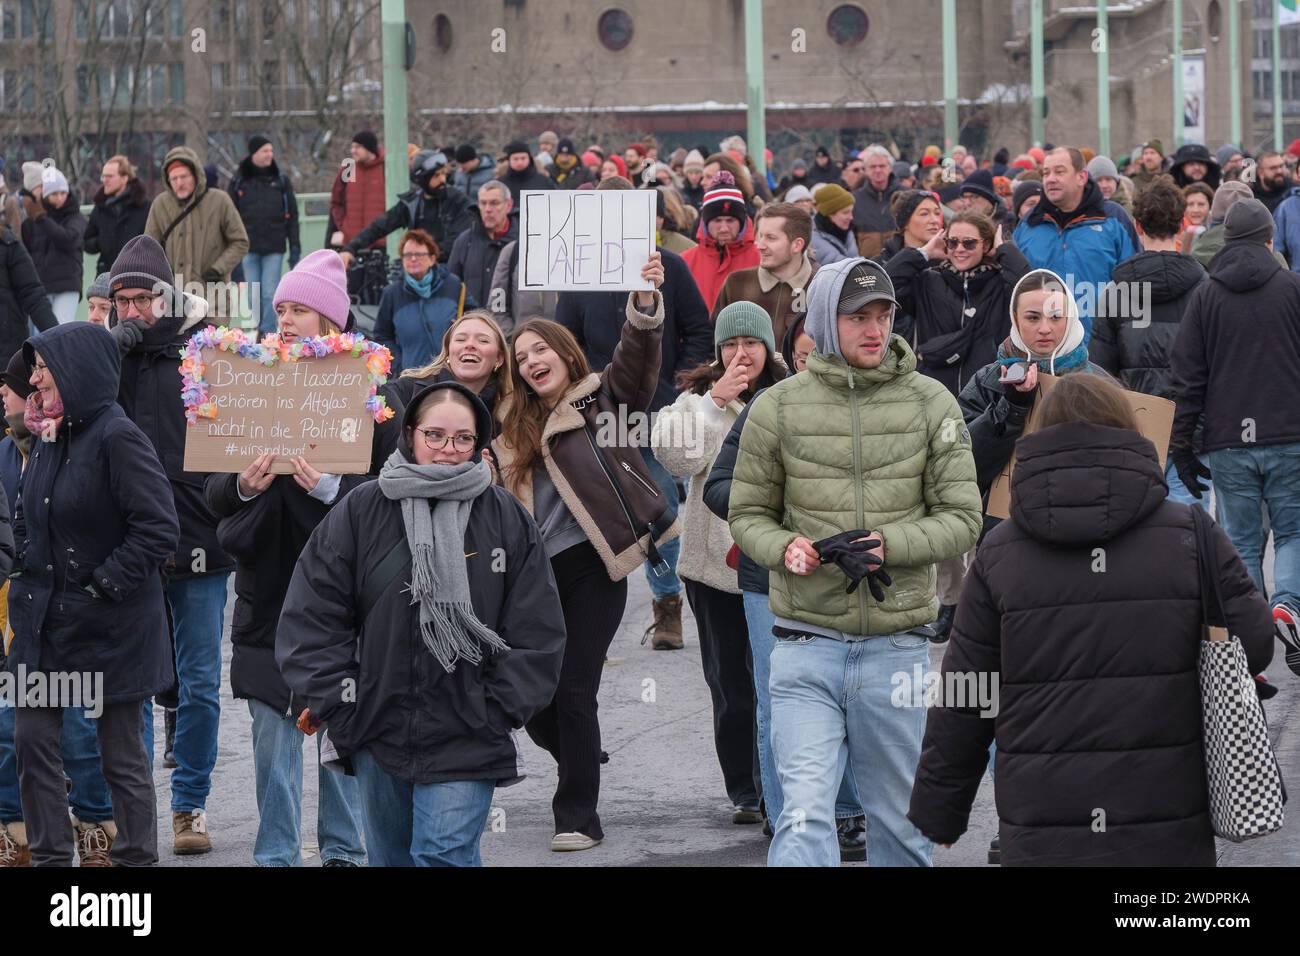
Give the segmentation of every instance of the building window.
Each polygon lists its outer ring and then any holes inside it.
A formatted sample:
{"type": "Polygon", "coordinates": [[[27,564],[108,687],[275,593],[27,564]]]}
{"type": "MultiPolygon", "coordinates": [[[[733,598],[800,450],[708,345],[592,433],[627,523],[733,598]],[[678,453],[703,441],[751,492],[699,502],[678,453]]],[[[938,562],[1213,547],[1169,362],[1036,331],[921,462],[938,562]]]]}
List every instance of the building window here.
{"type": "MultiPolygon", "coordinates": [[[[21,34],[24,39],[36,37],[44,41],[53,41],[53,18],[50,4],[46,2],[37,3],[36,0],[21,0],[21,34]]],[[[34,89],[29,81],[24,83],[24,90],[30,88],[34,89]]]]}
{"type": "Polygon", "coordinates": [[[185,35],[185,27],[182,0],[170,0],[170,16],[171,26],[170,33],[173,38],[179,38],[185,35]]]}
{"type": "Polygon", "coordinates": [[[278,12],[274,3],[267,3],[262,9],[262,36],[263,42],[270,42],[275,35],[277,26],[278,12]]]}
{"type": "Polygon", "coordinates": [[[827,30],[829,35],[836,44],[842,47],[850,47],[861,43],[868,33],[869,23],[866,13],[858,6],[851,4],[844,4],[835,8],[827,18],[827,30]]]}
{"type": "Polygon", "coordinates": [[[612,51],[620,51],[624,49],[630,44],[633,34],[633,22],[631,16],[622,9],[615,8],[607,10],[600,15],[597,25],[599,39],[606,48],[612,51]]]}
{"type": "Polygon", "coordinates": [[[216,40],[228,40],[230,35],[231,17],[230,0],[215,0],[212,7],[213,27],[213,35],[216,40]]]}
{"type": "Polygon", "coordinates": [[[436,45],[440,51],[446,53],[451,49],[453,38],[453,32],[450,20],[445,14],[439,14],[435,17],[434,30],[434,37],[436,45]]]}
{"type": "Polygon", "coordinates": [[[87,40],[89,36],[90,8],[90,0],[77,0],[75,10],[75,36],[77,40],[87,40]]]}
{"type": "Polygon", "coordinates": [[[184,67],[181,63],[170,63],[168,67],[170,100],[173,105],[180,106],[184,104],[185,100],[184,67]]]}
{"type": "Polygon", "coordinates": [[[13,40],[17,38],[17,27],[15,7],[13,0],[0,0],[0,39],[13,40]]]}
{"type": "Polygon", "coordinates": [[[224,93],[229,86],[229,63],[218,63],[211,66],[210,76],[211,88],[213,93],[224,93]]]}

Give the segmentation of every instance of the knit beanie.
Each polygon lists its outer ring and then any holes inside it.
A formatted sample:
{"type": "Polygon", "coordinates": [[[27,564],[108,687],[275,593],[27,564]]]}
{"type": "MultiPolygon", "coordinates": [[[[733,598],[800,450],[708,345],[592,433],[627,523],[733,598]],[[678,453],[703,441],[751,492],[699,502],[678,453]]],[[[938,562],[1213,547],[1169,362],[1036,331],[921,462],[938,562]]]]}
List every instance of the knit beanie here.
{"type": "Polygon", "coordinates": [[[1259,200],[1252,197],[1240,199],[1231,206],[1225,217],[1225,242],[1249,242],[1266,243],[1272,239],[1274,234],[1274,221],[1266,206],[1259,200]]]}
{"type": "Polygon", "coordinates": [[[519,153],[527,153],[531,159],[532,153],[527,144],[521,140],[515,140],[506,144],[502,152],[503,157],[507,159],[512,155],[519,153]]]}
{"type": "Polygon", "coordinates": [[[931,144],[926,147],[923,155],[937,161],[941,155],[941,150],[939,146],[931,144]]]}
{"type": "Polygon", "coordinates": [[[111,299],[111,293],[110,282],[111,272],[105,272],[97,275],[86,292],[87,299],[94,297],[106,299],[111,299]]]}
{"type": "Polygon", "coordinates": [[[1043,195],[1043,188],[1040,180],[1021,180],[1017,181],[1012,193],[1012,213],[1019,220],[1022,206],[1030,197],[1043,195]]]}
{"type": "Polygon", "coordinates": [[[1242,153],[1235,145],[1229,143],[1221,146],[1216,152],[1215,156],[1216,160],[1221,167],[1228,163],[1232,156],[1242,153]]]}
{"type": "Polygon", "coordinates": [[[1233,205],[1240,200],[1253,197],[1253,192],[1248,185],[1239,181],[1230,181],[1222,184],[1216,191],[1211,207],[1209,219],[1210,223],[1217,223],[1222,222],[1233,205]]]}
{"type": "Polygon", "coordinates": [[[894,216],[898,231],[903,232],[916,210],[922,202],[928,199],[938,202],[934,194],[924,190],[909,190],[900,193],[894,211],[894,216]]]}
{"type": "Polygon", "coordinates": [[[465,163],[473,161],[478,157],[478,153],[475,147],[471,144],[461,144],[455,151],[454,158],[457,163],[465,163]]]}
{"type": "Polygon", "coordinates": [[[1104,178],[1108,178],[1118,181],[1119,175],[1116,165],[1110,158],[1103,155],[1097,155],[1086,165],[1090,178],[1094,181],[1104,178]]]}
{"type": "Polygon", "coordinates": [[[831,183],[820,187],[814,196],[817,212],[821,215],[828,218],[840,210],[850,207],[854,204],[854,198],[850,192],[837,184],[831,183]]]}
{"type": "Polygon", "coordinates": [[[691,150],[686,156],[683,166],[684,172],[688,172],[694,169],[702,171],[705,165],[704,158],[698,150],[691,150]]]}
{"type": "Polygon", "coordinates": [[[701,208],[701,218],[707,230],[707,223],[720,216],[729,216],[736,219],[744,226],[748,218],[742,193],[736,185],[733,176],[725,170],[720,170],[716,176],[712,185],[705,193],[701,208]]]}
{"type": "Polygon", "coordinates": [[[591,166],[598,167],[603,164],[601,158],[589,150],[582,153],[581,161],[583,166],[591,166]]]}
{"type": "Polygon", "coordinates": [[[256,134],[249,139],[247,143],[248,149],[248,153],[250,156],[271,142],[268,138],[260,134],[256,134]]]}
{"type": "Polygon", "coordinates": [[[48,196],[52,194],[69,191],[68,179],[56,168],[51,166],[43,168],[41,184],[43,196],[48,196]]]}
{"type": "Polygon", "coordinates": [[[1041,166],[1045,160],[1045,151],[1040,147],[1035,146],[1030,148],[1027,153],[1034,161],[1039,166],[1041,166]]]}
{"type": "Polygon", "coordinates": [[[795,203],[800,201],[813,199],[812,194],[806,186],[802,184],[795,184],[788,189],[784,195],[783,201],[789,203],[795,203]]]}
{"type": "Polygon", "coordinates": [[[109,282],[110,290],[115,291],[125,288],[136,288],[162,291],[159,287],[172,288],[176,280],[174,273],[162,247],[149,235],[141,235],[128,240],[112,265],[109,282]]]}
{"type": "Polygon", "coordinates": [[[348,331],[351,324],[350,298],[348,293],[346,270],[340,256],[331,249],[321,249],[303,258],[296,267],[282,277],[277,286],[273,300],[273,308],[284,302],[293,302],[313,309],[344,331],[348,331]]]}
{"type": "Polygon", "coordinates": [[[24,349],[20,348],[10,359],[6,368],[0,375],[0,381],[18,396],[25,400],[35,390],[30,383],[31,371],[24,354],[24,349]]]}
{"type": "Polygon", "coordinates": [[[373,154],[378,154],[379,149],[379,145],[376,134],[369,130],[364,130],[355,134],[352,138],[351,142],[359,145],[373,154]]]}
{"type": "Polygon", "coordinates": [[[1152,139],[1143,144],[1143,149],[1148,148],[1152,148],[1163,157],[1165,155],[1162,141],[1158,139],[1152,139]]]}
{"type": "Polygon", "coordinates": [[[29,192],[42,185],[42,181],[43,167],[41,163],[32,161],[22,163],[22,178],[23,188],[29,192]]]}
{"type": "Polygon", "coordinates": [[[715,356],[721,361],[721,344],[729,339],[739,337],[749,337],[761,340],[765,344],[769,357],[776,354],[774,334],[771,318],[766,310],[756,303],[748,300],[739,300],[730,303],[719,312],[714,325],[715,356]]]}

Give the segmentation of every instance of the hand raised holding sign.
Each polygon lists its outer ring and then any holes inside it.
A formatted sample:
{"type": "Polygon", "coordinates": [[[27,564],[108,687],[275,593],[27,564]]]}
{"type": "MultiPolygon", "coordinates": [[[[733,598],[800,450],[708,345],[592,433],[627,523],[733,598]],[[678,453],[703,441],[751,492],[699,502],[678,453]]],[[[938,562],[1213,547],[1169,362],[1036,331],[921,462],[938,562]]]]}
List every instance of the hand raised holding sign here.
{"type": "Polygon", "coordinates": [[[269,471],[276,457],[271,453],[265,453],[254,460],[238,477],[238,489],[241,496],[245,498],[251,498],[261,494],[269,488],[277,476],[269,471]]]}
{"type": "MultiPolygon", "coordinates": [[[[641,270],[641,279],[652,282],[656,290],[660,289],[664,280],[664,271],[661,253],[656,250],[650,253],[648,260],[641,270]]],[[[654,302],[653,293],[637,291],[636,296],[636,304],[639,309],[650,308],[654,302]]]]}
{"type": "Polygon", "coordinates": [[[303,457],[297,456],[291,459],[294,469],[293,476],[296,483],[306,491],[310,493],[314,490],[322,477],[322,473],[313,468],[303,457]]]}

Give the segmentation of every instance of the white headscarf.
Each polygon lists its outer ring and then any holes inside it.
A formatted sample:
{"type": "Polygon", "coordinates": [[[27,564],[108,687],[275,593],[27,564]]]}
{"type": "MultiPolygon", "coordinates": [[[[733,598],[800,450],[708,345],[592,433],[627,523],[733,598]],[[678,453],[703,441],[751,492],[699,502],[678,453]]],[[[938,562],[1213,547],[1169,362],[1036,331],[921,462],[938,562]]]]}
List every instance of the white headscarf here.
{"type": "Polygon", "coordinates": [[[1066,334],[1051,355],[1046,357],[1049,362],[1049,372],[1054,373],[1054,363],[1056,358],[1070,353],[1083,343],[1086,333],[1079,316],[1077,303],[1068,285],[1053,271],[1046,269],[1035,269],[1027,273],[1017,282],[1010,299],[1011,326],[1010,337],[1013,347],[1024,352],[1031,361],[1040,360],[1045,357],[1035,355],[1023,340],[1016,322],[1015,307],[1022,285],[1032,278],[1045,275],[1056,284],[1066,301],[1067,317],[1067,327],[1066,334]]]}

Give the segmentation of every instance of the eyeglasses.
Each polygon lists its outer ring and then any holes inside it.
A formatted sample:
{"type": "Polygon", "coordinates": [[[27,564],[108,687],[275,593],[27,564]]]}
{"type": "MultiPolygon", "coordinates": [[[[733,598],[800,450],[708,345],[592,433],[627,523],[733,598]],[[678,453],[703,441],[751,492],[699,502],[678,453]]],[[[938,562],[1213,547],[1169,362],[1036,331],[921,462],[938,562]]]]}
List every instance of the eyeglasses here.
{"type": "Polygon", "coordinates": [[[401,257],[403,261],[420,261],[431,257],[428,252],[417,252],[415,253],[403,253],[401,257]]]}
{"type": "Polygon", "coordinates": [[[150,309],[158,297],[152,294],[142,294],[133,297],[115,296],[113,301],[119,313],[125,313],[129,307],[133,304],[138,312],[143,313],[148,309],[150,309]]]}
{"type": "Polygon", "coordinates": [[[472,451],[478,436],[468,433],[463,433],[451,435],[439,429],[431,428],[415,428],[423,436],[426,446],[431,450],[437,451],[445,448],[450,444],[453,449],[458,452],[472,451]]]}
{"type": "Polygon", "coordinates": [[[48,372],[49,370],[47,365],[39,363],[35,363],[33,366],[33,374],[38,373],[44,374],[48,372]]]}
{"type": "Polygon", "coordinates": [[[950,237],[945,240],[945,246],[950,251],[956,250],[959,247],[967,251],[972,251],[977,248],[981,241],[976,238],[956,238],[950,237]]]}

